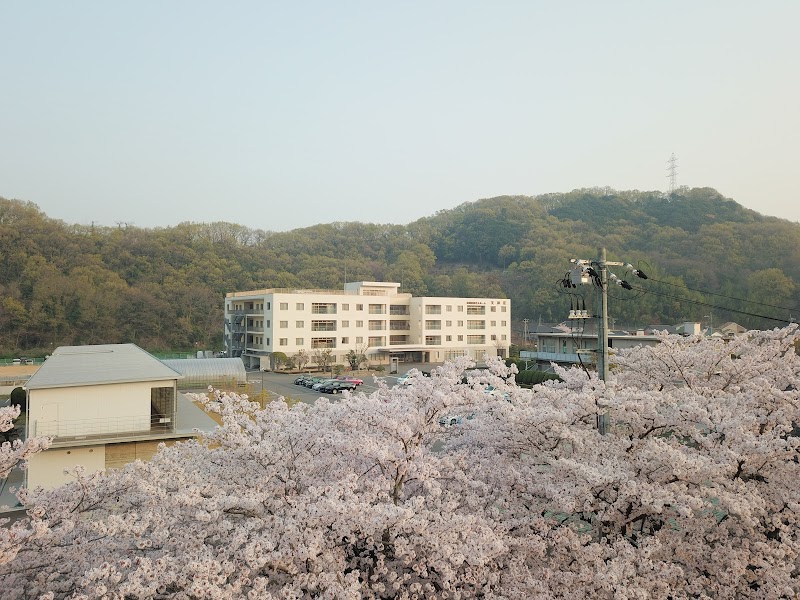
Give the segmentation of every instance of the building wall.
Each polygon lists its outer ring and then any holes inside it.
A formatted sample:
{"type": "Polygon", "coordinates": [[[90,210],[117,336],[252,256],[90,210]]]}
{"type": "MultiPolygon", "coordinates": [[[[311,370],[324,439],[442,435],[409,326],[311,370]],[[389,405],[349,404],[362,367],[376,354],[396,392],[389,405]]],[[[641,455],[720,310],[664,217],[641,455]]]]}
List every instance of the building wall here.
{"type": "Polygon", "coordinates": [[[26,476],[27,480],[27,487],[31,489],[38,487],[49,489],[74,481],[74,477],[64,473],[65,469],[80,465],[84,466],[89,473],[105,470],[105,448],[103,444],[90,446],[55,449],[50,449],[33,455],[29,460],[26,476]]]}
{"type": "Polygon", "coordinates": [[[415,346],[429,353],[429,360],[437,362],[465,354],[479,360],[486,354],[494,355],[510,346],[510,299],[474,298],[415,297],[398,292],[399,284],[388,282],[369,282],[363,285],[351,283],[342,291],[317,292],[313,291],[292,293],[269,290],[228,294],[225,307],[226,320],[234,310],[245,310],[247,329],[244,359],[250,366],[258,366],[259,356],[267,364],[269,353],[280,351],[290,356],[303,349],[311,355],[316,349],[330,348],[335,363],[344,363],[347,352],[369,345],[371,360],[387,360],[394,347],[401,351],[403,346],[415,346]]]}
{"type": "Polygon", "coordinates": [[[44,389],[33,389],[29,391],[28,426],[30,435],[72,436],[91,435],[129,431],[149,430],[151,410],[151,389],[157,387],[175,387],[175,380],[67,387],[44,389]]]}

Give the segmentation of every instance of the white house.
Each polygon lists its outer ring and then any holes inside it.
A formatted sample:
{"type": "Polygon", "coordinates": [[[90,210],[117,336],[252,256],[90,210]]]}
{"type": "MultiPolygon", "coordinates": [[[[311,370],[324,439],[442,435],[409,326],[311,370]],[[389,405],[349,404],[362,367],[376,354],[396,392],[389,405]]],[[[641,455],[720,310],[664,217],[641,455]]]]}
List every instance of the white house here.
{"type": "Polygon", "coordinates": [[[27,487],[54,487],[70,480],[63,469],[81,465],[92,471],[118,467],[138,458],[150,459],[160,442],[194,437],[198,430],[211,431],[215,425],[213,420],[178,391],[177,382],[181,375],[142,349],[132,344],[58,347],[27,383],[26,436],[51,436],[51,448],[33,456],[29,462],[27,473],[27,487]]]}
{"type": "Polygon", "coordinates": [[[268,289],[227,293],[224,308],[225,322],[224,339],[228,356],[241,357],[248,367],[269,367],[272,353],[281,352],[290,356],[302,350],[310,353],[324,348],[331,351],[334,363],[345,364],[348,351],[366,349],[370,361],[387,362],[392,358],[410,362],[441,362],[464,354],[480,361],[485,355],[507,357],[510,344],[511,300],[500,298],[417,297],[399,291],[400,284],[393,282],[354,282],[346,284],[342,290],[268,289]]]}

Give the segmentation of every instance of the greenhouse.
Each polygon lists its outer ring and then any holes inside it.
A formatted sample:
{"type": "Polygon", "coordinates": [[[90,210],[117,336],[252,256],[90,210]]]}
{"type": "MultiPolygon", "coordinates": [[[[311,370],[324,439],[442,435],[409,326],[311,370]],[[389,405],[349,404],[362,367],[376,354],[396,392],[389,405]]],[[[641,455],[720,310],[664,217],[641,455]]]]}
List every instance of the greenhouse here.
{"type": "Polygon", "coordinates": [[[246,383],[246,373],[244,365],[240,358],[190,358],[186,359],[166,359],[161,362],[183,375],[183,379],[178,379],[178,388],[183,390],[194,389],[204,389],[210,386],[230,389],[246,383]]]}

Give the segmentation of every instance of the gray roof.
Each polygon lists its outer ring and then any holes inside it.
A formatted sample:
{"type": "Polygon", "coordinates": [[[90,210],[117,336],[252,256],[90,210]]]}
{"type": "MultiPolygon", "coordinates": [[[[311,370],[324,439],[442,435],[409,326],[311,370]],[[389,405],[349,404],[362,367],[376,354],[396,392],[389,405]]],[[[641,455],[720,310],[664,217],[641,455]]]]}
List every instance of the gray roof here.
{"type": "Polygon", "coordinates": [[[37,389],[163,380],[168,379],[179,379],[183,376],[134,344],[109,344],[107,345],[72,346],[58,347],[26,384],[26,389],[37,389]]]}

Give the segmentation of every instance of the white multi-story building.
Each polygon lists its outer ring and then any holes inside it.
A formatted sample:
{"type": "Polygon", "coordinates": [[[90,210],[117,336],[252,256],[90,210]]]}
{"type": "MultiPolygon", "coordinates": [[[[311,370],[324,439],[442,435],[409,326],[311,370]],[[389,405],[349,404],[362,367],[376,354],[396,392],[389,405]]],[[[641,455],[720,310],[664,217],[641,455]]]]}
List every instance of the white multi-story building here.
{"type": "Polygon", "coordinates": [[[225,301],[225,348],[229,357],[240,357],[249,368],[270,368],[272,353],[281,352],[290,357],[303,349],[312,356],[315,350],[330,349],[334,364],[347,364],[346,356],[351,349],[358,352],[364,349],[370,362],[387,363],[393,358],[408,362],[441,362],[464,354],[480,362],[485,355],[507,357],[510,343],[511,300],[498,298],[417,297],[399,291],[400,284],[392,282],[354,282],[345,284],[344,290],[270,289],[227,293],[225,301]]]}

